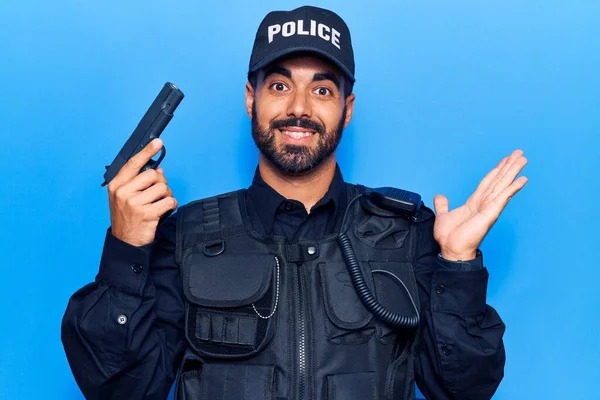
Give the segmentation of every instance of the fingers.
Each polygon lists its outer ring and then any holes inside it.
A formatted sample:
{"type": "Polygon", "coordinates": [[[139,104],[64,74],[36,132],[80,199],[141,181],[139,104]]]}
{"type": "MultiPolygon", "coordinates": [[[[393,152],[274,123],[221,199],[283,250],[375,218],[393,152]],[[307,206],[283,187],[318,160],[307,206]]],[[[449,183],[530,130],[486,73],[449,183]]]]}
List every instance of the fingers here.
{"type": "Polygon", "coordinates": [[[449,205],[449,201],[448,200],[445,196],[441,195],[436,195],[434,198],[434,205],[435,211],[437,215],[443,214],[448,212],[449,205]]]}
{"type": "Polygon", "coordinates": [[[173,196],[172,190],[168,187],[166,179],[164,176],[164,171],[161,167],[157,167],[156,170],[148,170],[136,177],[131,183],[139,188],[143,188],[135,197],[135,202],[140,205],[145,205],[151,218],[155,219],[160,218],[163,214],[169,210],[177,208],[177,201],[173,196]],[[149,181],[152,185],[145,188],[149,181]],[[134,183],[137,178],[139,181],[134,183]]]}
{"type": "Polygon", "coordinates": [[[490,198],[490,195],[502,177],[513,164],[515,160],[523,154],[522,150],[516,150],[512,152],[510,156],[503,158],[501,162],[483,179],[472,197],[473,198],[477,197],[476,201],[483,199],[490,198]]]}
{"type": "Polygon", "coordinates": [[[139,193],[135,198],[135,203],[141,205],[151,204],[160,199],[173,196],[172,192],[165,182],[160,182],[153,185],[147,189],[139,193]]]}
{"type": "Polygon", "coordinates": [[[131,207],[137,207],[152,203],[161,198],[172,196],[172,192],[168,186],[166,178],[163,173],[159,173],[157,170],[149,169],[136,176],[126,184],[116,188],[109,185],[109,197],[114,198],[119,201],[129,201],[131,207]]]}
{"type": "Polygon", "coordinates": [[[176,199],[172,197],[166,197],[148,206],[148,214],[157,219],[161,217],[166,211],[177,209],[178,203],[176,199]]]}
{"type": "Polygon", "coordinates": [[[152,169],[148,169],[131,180],[128,184],[124,185],[128,191],[132,193],[142,191],[157,183],[167,183],[166,177],[162,174],[157,171],[152,169]]]}
{"type": "Polygon", "coordinates": [[[488,196],[491,201],[507,188],[512,185],[518,175],[528,162],[527,158],[523,157],[521,152],[510,164],[510,166],[506,166],[502,169],[505,170],[499,174],[493,187],[488,196]]]}
{"type": "Polygon", "coordinates": [[[490,203],[488,209],[486,210],[486,214],[491,214],[494,218],[498,218],[498,217],[512,197],[522,189],[528,181],[527,177],[522,176],[517,179],[511,184],[507,187],[490,203]]]}
{"type": "Polygon", "coordinates": [[[489,187],[497,176],[500,171],[506,163],[509,157],[504,157],[482,180],[474,193],[476,195],[480,195],[488,192],[489,187]]]}
{"type": "Polygon", "coordinates": [[[149,143],[139,152],[129,159],[112,181],[113,185],[117,187],[127,183],[137,175],[142,167],[147,164],[149,160],[159,152],[163,145],[161,138],[156,138],[149,143]]]}

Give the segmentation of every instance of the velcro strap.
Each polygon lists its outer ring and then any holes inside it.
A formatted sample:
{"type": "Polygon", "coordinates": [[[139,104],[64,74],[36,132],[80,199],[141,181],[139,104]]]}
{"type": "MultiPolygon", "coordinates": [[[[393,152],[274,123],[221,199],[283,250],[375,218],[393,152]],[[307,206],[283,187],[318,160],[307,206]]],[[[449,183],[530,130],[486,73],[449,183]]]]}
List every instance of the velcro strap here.
{"type": "Polygon", "coordinates": [[[220,218],[219,203],[218,198],[212,200],[204,202],[203,205],[204,214],[203,212],[204,224],[204,233],[212,232],[220,230],[220,218]]]}

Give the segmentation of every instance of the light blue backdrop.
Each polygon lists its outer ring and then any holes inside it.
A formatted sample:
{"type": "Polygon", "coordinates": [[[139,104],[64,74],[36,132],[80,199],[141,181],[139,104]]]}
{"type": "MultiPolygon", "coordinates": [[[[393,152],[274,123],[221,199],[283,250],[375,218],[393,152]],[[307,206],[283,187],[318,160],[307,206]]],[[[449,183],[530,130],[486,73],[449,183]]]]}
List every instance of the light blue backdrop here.
{"type": "MultiPolygon", "coordinates": [[[[484,242],[484,258],[491,274],[488,300],[506,321],[507,366],[496,399],[595,399],[600,385],[599,314],[600,305],[597,242],[599,184],[597,180],[600,125],[600,1],[585,1],[355,1],[318,2],[344,16],[353,34],[357,68],[355,117],[342,142],[338,157],[346,180],[376,186],[393,185],[421,193],[429,206],[437,192],[447,195],[454,207],[464,201],[489,169],[515,148],[522,148],[530,161],[525,174],[531,179],[524,191],[515,197],[484,242]]],[[[180,203],[249,185],[256,161],[243,100],[246,69],[254,35],[261,18],[271,9],[290,9],[303,4],[297,1],[214,2],[184,1],[18,1],[0,3],[0,72],[3,80],[0,101],[0,147],[2,184],[0,191],[2,289],[0,293],[0,399],[82,399],[72,377],[60,341],[60,322],[70,294],[95,277],[109,219],[106,190],[100,187],[105,164],[110,162],[167,79],[179,85],[187,95],[163,136],[169,152],[162,166],[180,203]]]]}

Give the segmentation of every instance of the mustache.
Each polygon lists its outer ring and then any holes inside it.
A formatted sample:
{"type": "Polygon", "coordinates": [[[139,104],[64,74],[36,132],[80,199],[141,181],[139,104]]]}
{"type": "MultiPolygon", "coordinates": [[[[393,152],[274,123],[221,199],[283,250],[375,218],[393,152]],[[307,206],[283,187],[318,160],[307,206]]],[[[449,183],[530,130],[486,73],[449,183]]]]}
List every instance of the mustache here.
{"type": "Polygon", "coordinates": [[[303,118],[297,118],[291,117],[286,119],[273,121],[271,124],[271,129],[279,129],[292,126],[299,127],[307,129],[311,129],[320,134],[324,134],[324,127],[316,122],[309,119],[303,118]]]}

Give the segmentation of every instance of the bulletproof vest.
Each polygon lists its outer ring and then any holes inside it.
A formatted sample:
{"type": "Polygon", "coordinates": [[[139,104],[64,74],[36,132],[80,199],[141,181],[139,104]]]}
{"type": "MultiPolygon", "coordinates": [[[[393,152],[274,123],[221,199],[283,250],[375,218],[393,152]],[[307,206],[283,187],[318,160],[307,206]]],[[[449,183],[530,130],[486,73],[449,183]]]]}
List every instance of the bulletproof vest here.
{"type": "MultiPolygon", "coordinates": [[[[261,235],[252,229],[246,210],[245,189],[186,204],[178,210],[176,249],[177,262],[181,267],[183,290],[185,297],[185,334],[188,344],[177,378],[176,399],[195,400],[287,399],[312,400],[351,400],[414,399],[414,359],[419,329],[395,328],[381,321],[364,307],[351,281],[337,241],[337,233],[315,240],[288,241],[285,237],[261,235]]],[[[368,211],[356,200],[348,211],[347,232],[368,286],[380,304],[392,311],[415,315],[407,290],[418,307],[418,294],[412,265],[418,238],[416,223],[403,216],[368,211]]],[[[365,189],[361,186],[347,184],[348,202],[365,189]]]]}

